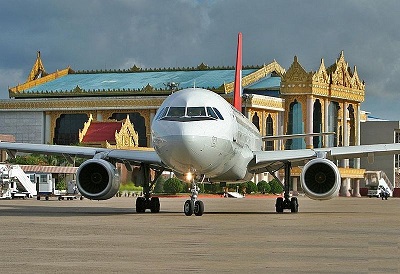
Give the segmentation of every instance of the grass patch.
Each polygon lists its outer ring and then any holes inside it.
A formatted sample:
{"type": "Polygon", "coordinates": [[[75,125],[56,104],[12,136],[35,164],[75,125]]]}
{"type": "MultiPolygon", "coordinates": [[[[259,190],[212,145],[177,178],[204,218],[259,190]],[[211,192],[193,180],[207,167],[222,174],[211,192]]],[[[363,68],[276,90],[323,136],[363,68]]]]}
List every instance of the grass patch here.
{"type": "Polygon", "coordinates": [[[143,187],[139,186],[134,186],[136,185],[132,182],[127,182],[129,183],[121,184],[119,190],[121,192],[127,191],[130,192],[141,192],[143,191],[143,187]]]}

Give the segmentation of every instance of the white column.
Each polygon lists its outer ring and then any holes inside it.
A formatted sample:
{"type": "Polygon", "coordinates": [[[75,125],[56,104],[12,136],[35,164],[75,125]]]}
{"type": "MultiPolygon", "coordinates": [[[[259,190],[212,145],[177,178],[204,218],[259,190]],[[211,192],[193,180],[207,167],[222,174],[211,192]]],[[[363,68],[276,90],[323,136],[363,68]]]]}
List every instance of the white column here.
{"type": "MultiPolygon", "coordinates": [[[[277,116],[278,116],[277,127],[277,135],[283,135],[284,133],[284,128],[285,122],[284,118],[285,116],[285,112],[283,111],[281,112],[279,112],[277,116]]],[[[283,150],[284,148],[284,141],[282,140],[277,140],[277,145],[276,149],[279,150],[283,150]]]]}
{"type": "MultiPolygon", "coordinates": [[[[328,98],[325,98],[324,103],[324,126],[323,130],[324,132],[328,132],[329,126],[328,122],[329,120],[329,102],[328,98]]],[[[324,135],[323,140],[323,147],[328,147],[328,143],[329,137],[328,135],[324,135]]]]}
{"type": "MultiPolygon", "coordinates": [[[[307,120],[306,129],[306,133],[312,133],[313,131],[313,100],[312,96],[308,96],[307,98],[307,102],[306,107],[307,109],[306,114],[307,112],[306,122],[307,120]]],[[[312,148],[313,146],[312,137],[310,136],[311,137],[306,137],[306,148],[312,148]]]]}
{"type": "MultiPolygon", "coordinates": [[[[342,131],[342,139],[343,146],[348,146],[349,144],[349,136],[347,118],[348,120],[348,103],[346,102],[343,103],[342,123],[343,130],[342,131]]],[[[349,160],[347,159],[343,160],[342,161],[342,167],[348,167],[349,165],[349,160]]]]}
{"type": "Polygon", "coordinates": [[[356,197],[361,197],[360,190],[360,179],[356,179],[354,180],[353,189],[353,196],[356,197]]]}
{"type": "Polygon", "coordinates": [[[350,185],[350,179],[348,178],[342,178],[341,182],[340,193],[339,195],[345,197],[351,196],[350,195],[350,191],[349,193],[350,185]]]}

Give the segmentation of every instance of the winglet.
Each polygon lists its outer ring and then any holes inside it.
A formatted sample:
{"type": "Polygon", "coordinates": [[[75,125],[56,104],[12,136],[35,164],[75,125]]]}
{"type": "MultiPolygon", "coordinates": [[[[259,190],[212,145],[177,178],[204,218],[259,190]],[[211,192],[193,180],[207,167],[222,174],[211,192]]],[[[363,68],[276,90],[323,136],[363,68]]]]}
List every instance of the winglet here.
{"type": "Polygon", "coordinates": [[[240,32],[239,31],[238,36],[237,52],[236,63],[235,74],[234,95],[233,104],[236,109],[241,112],[242,110],[242,33],[240,32]]]}

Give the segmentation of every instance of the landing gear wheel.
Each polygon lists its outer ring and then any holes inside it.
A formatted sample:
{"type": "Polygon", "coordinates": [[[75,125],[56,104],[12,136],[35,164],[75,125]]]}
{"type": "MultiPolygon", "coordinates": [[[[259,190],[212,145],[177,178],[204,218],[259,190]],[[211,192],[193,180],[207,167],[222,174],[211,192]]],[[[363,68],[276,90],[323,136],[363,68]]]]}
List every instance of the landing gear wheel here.
{"type": "Polygon", "coordinates": [[[202,216],[204,212],[204,203],[200,200],[199,200],[194,203],[194,214],[197,216],[202,216]]]}
{"type": "Polygon", "coordinates": [[[150,209],[152,213],[158,213],[160,210],[160,204],[159,197],[152,197],[150,201],[150,209]]]}
{"type": "Polygon", "coordinates": [[[145,197],[138,197],[136,200],[136,212],[139,213],[144,213],[146,208],[145,203],[146,205],[146,201],[145,197]]]}
{"type": "Polygon", "coordinates": [[[276,200],[276,212],[278,213],[282,213],[284,208],[284,206],[283,197],[278,197],[276,200]]]}
{"type": "Polygon", "coordinates": [[[191,216],[194,212],[194,202],[191,200],[186,200],[184,204],[184,212],[186,216],[191,216]]]}
{"type": "Polygon", "coordinates": [[[290,203],[290,208],[292,213],[297,213],[298,211],[298,207],[299,207],[297,198],[296,197],[292,197],[290,203]]]}

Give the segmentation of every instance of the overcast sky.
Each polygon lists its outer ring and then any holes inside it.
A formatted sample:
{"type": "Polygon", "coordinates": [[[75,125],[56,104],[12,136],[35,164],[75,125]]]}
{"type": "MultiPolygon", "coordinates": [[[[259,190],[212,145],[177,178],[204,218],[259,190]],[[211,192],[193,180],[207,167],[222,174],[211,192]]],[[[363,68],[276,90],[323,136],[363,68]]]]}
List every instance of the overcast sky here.
{"type": "Polygon", "coordinates": [[[108,69],[126,69],[135,65],[145,68],[196,66],[203,62],[210,66],[234,66],[237,36],[238,31],[243,32],[243,65],[261,65],[275,60],[287,70],[296,55],[306,71],[318,69],[322,57],[327,67],[334,63],[342,49],[351,69],[357,66],[359,77],[366,82],[366,100],[362,105],[363,110],[370,111],[372,116],[393,120],[400,120],[399,93],[398,81],[400,77],[400,0],[309,1],[305,0],[282,1],[256,0],[122,0],[117,1],[83,0],[15,0],[0,2],[0,99],[8,98],[8,88],[25,82],[36,58],[36,53],[39,49],[46,71],[50,72],[70,66],[75,70],[108,69]]]}

